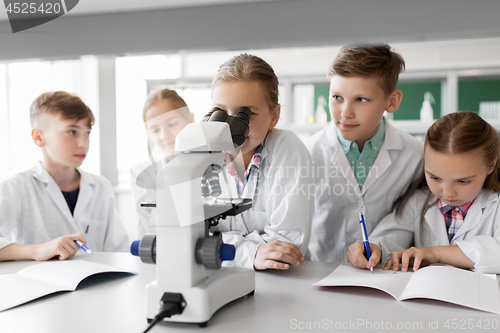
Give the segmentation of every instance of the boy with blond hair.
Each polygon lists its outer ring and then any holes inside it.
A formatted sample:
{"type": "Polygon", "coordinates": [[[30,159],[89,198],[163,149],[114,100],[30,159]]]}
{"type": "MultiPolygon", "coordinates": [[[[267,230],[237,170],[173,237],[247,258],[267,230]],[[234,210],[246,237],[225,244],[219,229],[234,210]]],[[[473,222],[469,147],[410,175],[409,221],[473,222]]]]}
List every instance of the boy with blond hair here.
{"type": "Polygon", "coordinates": [[[412,182],[416,181],[422,172],[423,162],[423,145],[420,141],[408,134],[394,128],[388,120],[383,116],[384,112],[391,113],[397,110],[402,100],[402,92],[396,89],[399,73],[403,71],[405,65],[402,57],[391,49],[388,44],[346,46],[341,49],[329,69],[330,84],[329,101],[332,122],[309,140],[307,146],[313,160],[315,185],[315,212],[313,217],[311,238],[306,258],[310,260],[332,262],[347,262],[348,246],[362,238],[359,223],[359,212],[364,215],[368,236],[383,217],[391,212],[394,202],[406,192],[412,182]]]}
{"type": "Polygon", "coordinates": [[[114,194],[110,182],[103,177],[86,173],[79,168],[87,155],[89,147],[89,137],[94,120],[92,112],[79,97],[62,91],[44,93],[35,99],[30,107],[31,135],[34,142],[42,150],[43,161],[39,162],[30,170],[14,175],[0,184],[0,260],[13,260],[22,259],[47,260],[56,257],[63,260],[73,256],[79,248],[75,241],[80,241],[94,251],[127,251],[129,242],[116,211],[114,194]]]}

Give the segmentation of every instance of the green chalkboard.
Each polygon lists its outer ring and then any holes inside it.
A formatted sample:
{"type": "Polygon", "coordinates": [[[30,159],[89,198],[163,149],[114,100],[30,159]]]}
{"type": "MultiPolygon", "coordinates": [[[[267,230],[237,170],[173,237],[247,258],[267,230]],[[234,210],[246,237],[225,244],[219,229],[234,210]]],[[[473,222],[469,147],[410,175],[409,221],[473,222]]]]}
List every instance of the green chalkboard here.
{"type": "Polygon", "coordinates": [[[431,105],[433,109],[434,119],[438,119],[441,115],[441,82],[399,82],[396,88],[403,92],[403,98],[398,110],[394,112],[393,117],[394,120],[420,120],[420,110],[424,99],[424,95],[428,90],[433,95],[435,102],[431,105]]]}
{"type": "Polygon", "coordinates": [[[325,109],[327,113],[327,121],[330,122],[331,120],[331,115],[329,109],[329,85],[316,85],[314,91],[314,110],[317,110],[319,102],[323,97],[326,101],[326,104],[325,109]]]}
{"type": "MultiPolygon", "coordinates": [[[[393,115],[393,120],[416,120],[420,119],[420,112],[425,92],[430,91],[436,101],[432,104],[435,120],[441,116],[441,82],[402,82],[398,83],[397,88],[403,92],[403,98],[400,107],[393,115]]],[[[458,110],[463,111],[470,111],[479,112],[479,103],[485,101],[500,101],[500,78],[485,79],[483,78],[460,78],[458,85],[458,110]]],[[[321,95],[328,101],[329,91],[329,85],[317,85],[315,88],[315,95],[314,108],[316,109],[321,95]]],[[[326,109],[328,113],[328,122],[331,119],[327,104],[326,109]]]]}
{"type": "MultiPolygon", "coordinates": [[[[420,119],[420,109],[422,105],[424,93],[428,91],[431,92],[436,102],[432,104],[435,119],[439,118],[441,114],[441,82],[417,82],[413,83],[407,82],[397,84],[397,89],[400,89],[403,93],[403,100],[398,110],[393,115],[393,120],[416,120],[420,119]]],[[[329,85],[315,85],[314,105],[314,109],[318,108],[318,102],[322,95],[328,103],[329,91],[329,85]]],[[[326,109],[328,113],[328,122],[331,118],[327,104],[326,109]]]]}
{"type": "Polygon", "coordinates": [[[484,78],[480,80],[478,79],[465,79],[463,78],[459,80],[458,87],[458,111],[470,111],[479,112],[479,103],[485,101],[500,101],[500,79],[491,79],[485,80],[484,78]]]}

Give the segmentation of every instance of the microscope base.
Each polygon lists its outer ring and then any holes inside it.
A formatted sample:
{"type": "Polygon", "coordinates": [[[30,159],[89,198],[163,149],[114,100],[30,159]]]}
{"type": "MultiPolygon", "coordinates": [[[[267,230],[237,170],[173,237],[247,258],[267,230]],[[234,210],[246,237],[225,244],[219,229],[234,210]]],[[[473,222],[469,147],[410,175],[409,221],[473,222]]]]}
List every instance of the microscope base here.
{"type": "Polygon", "coordinates": [[[158,281],[154,281],[147,286],[147,317],[149,322],[155,317],[159,310],[159,302],[165,292],[176,293],[182,294],[186,302],[186,306],[182,314],[173,316],[169,318],[164,318],[165,321],[187,323],[198,323],[203,328],[211,317],[219,308],[232,301],[246,295],[253,295],[255,288],[255,274],[254,270],[240,267],[223,267],[196,285],[191,287],[170,286],[166,284],[158,285],[158,281]]]}

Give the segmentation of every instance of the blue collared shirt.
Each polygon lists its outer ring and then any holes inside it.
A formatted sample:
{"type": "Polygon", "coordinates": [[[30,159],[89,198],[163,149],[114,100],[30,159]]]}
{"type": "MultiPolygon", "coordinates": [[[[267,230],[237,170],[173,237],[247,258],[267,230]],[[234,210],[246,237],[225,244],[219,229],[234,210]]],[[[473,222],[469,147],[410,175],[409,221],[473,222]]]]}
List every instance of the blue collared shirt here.
{"type": "Polygon", "coordinates": [[[373,164],[378,156],[381,147],[385,139],[385,120],[384,118],[380,121],[378,129],[374,136],[365,142],[362,152],[360,152],[357,143],[354,141],[345,140],[337,130],[337,135],[340,143],[352,168],[360,189],[365,181],[373,164]]]}

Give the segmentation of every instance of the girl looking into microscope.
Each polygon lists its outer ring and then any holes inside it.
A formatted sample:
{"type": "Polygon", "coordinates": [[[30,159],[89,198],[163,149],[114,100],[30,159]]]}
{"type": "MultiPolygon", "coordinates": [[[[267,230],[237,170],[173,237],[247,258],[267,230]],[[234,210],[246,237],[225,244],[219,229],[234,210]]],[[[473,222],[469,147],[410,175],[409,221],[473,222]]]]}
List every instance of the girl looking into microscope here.
{"type": "Polygon", "coordinates": [[[220,221],[218,227],[222,234],[224,243],[236,245],[236,257],[230,264],[252,268],[257,270],[272,269],[287,270],[291,265],[299,266],[308,245],[313,207],[307,193],[309,181],[307,175],[301,175],[300,171],[311,165],[310,156],[300,139],[292,132],[275,128],[280,117],[281,107],[278,101],[278,79],[270,65],[259,57],[247,54],[241,54],[228,60],[221,65],[212,83],[212,104],[232,116],[242,107],[248,107],[252,112],[249,125],[249,134],[246,140],[239,148],[239,155],[233,156],[235,163],[227,165],[226,170],[232,176],[229,181],[234,181],[241,197],[253,199],[252,208],[238,215],[220,221]],[[238,165],[239,160],[243,165],[241,175],[231,165],[238,165]]]}

